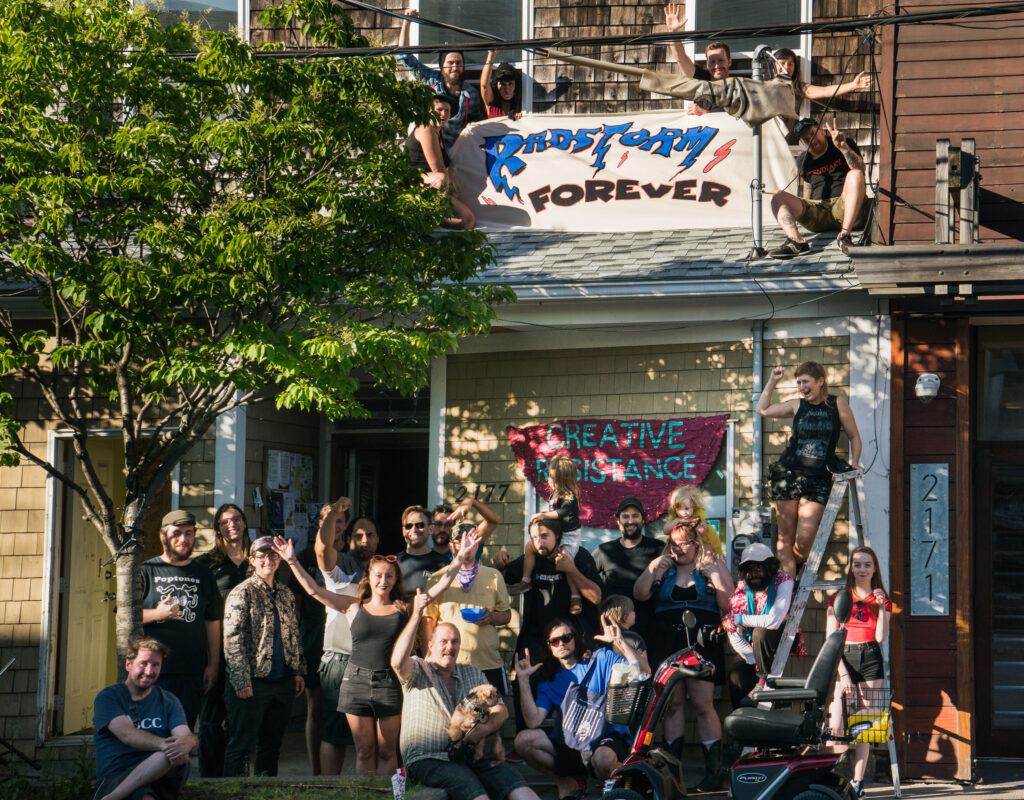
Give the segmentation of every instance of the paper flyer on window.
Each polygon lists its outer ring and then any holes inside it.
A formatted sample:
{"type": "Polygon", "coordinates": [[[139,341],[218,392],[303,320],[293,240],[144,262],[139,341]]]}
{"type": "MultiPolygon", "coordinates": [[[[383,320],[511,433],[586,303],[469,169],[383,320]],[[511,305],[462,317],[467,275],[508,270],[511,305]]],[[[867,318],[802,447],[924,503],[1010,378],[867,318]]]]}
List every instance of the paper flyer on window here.
{"type": "MultiPolygon", "coordinates": [[[[747,125],[721,112],[695,116],[677,110],[600,116],[527,115],[518,120],[490,120],[469,125],[452,148],[450,170],[461,198],[475,213],[478,227],[489,229],[527,228],[568,231],[643,231],[743,227],[751,225],[751,181],[754,175],[752,131],[747,125]]],[[[796,193],[796,165],[779,122],[773,120],[762,127],[763,179],[767,192],[787,188],[796,193]]],[[[764,197],[764,223],[775,225],[764,197]]]]}

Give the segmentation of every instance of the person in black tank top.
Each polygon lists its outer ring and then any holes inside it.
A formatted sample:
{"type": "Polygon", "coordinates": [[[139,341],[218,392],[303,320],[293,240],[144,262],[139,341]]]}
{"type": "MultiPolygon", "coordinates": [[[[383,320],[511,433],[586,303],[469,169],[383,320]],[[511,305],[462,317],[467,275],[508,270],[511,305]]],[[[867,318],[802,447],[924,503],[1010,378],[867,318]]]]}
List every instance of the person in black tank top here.
{"type": "Polygon", "coordinates": [[[795,369],[799,397],[772,404],[772,396],[785,371],[783,367],[774,368],[757,404],[756,413],[769,418],[793,418],[793,430],[787,447],[779,461],[769,465],[769,479],[778,522],[778,556],[783,570],[795,576],[798,562],[802,563],[807,557],[831,490],[832,474],[854,469],[835,455],[841,430],[849,437],[850,461],[860,470],[861,440],[854,417],[846,399],[829,394],[824,368],[816,362],[805,362],[795,369]]]}
{"type": "MultiPolygon", "coordinates": [[[[275,541],[275,549],[288,564],[303,589],[322,603],[344,613],[348,619],[352,640],[352,655],[346,667],[339,692],[338,710],[346,714],[355,744],[357,774],[391,775],[397,767],[397,747],[401,724],[402,694],[401,687],[390,663],[394,645],[409,617],[409,606],[396,556],[373,556],[361,577],[355,597],[338,594],[318,585],[296,559],[292,543],[278,537],[275,541]]],[[[440,580],[425,593],[431,602],[450,586],[464,563],[473,564],[480,537],[474,531],[464,537],[461,548],[440,580]]]]}
{"type": "Polygon", "coordinates": [[[471,230],[475,225],[475,216],[468,206],[457,197],[448,170],[451,159],[441,136],[441,131],[458,105],[458,99],[444,93],[435,96],[433,102],[434,110],[440,119],[440,125],[430,124],[415,127],[405,143],[413,166],[421,170],[423,181],[432,187],[447,194],[455,213],[441,224],[445,227],[460,230],[471,230]]]}

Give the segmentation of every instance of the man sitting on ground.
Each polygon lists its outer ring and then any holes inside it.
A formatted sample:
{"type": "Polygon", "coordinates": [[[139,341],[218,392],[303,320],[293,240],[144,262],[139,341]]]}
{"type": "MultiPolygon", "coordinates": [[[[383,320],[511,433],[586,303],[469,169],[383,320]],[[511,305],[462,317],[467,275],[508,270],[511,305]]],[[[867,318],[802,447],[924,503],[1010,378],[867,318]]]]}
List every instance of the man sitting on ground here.
{"type": "MultiPolygon", "coordinates": [[[[400,742],[401,755],[411,781],[432,787],[443,788],[452,800],[540,800],[516,770],[504,762],[475,761],[470,763],[453,763],[449,757],[449,727],[453,711],[473,688],[487,684],[487,679],[479,669],[471,665],[458,663],[460,640],[458,629],[447,623],[439,624],[430,639],[426,660],[411,655],[420,621],[428,601],[426,593],[418,591],[413,601],[412,613],[395,645],[390,663],[402,684],[404,696],[403,719],[400,742]]],[[[488,719],[469,731],[462,741],[472,744],[500,730],[508,715],[507,708],[500,702],[489,709],[488,719]]]]}
{"type": "Polygon", "coordinates": [[[794,131],[806,149],[798,164],[799,175],[809,188],[810,199],[804,199],[784,191],[773,194],[771,200],[772,211],[787,237],[786,243],[768,252],[771,258],[786,259],[809,252],[810,246],[799,233],[797,223],[815,233],[839,229],[837,244],[845,254],[852,245],[851,231],[864,227],[867,215],[864,161],[855,143],[850,141],[837,129],[834,116],[831,125],[820,125],[810,118],[799,120],[794,131]]]}
{"type": "Polygon", "coordinates": [[[126,657],[126,681],[101,689],[94,702],[94,739],[97,775],[96,797],[100,800],[145,799],[173,800],[178,797],[188,776],[189,755],[198,747],[198,739],[189,729],[181,702],[170,692],[155,685],[170,650],[155,638],[143,638],[130,641],[126,657]]]}

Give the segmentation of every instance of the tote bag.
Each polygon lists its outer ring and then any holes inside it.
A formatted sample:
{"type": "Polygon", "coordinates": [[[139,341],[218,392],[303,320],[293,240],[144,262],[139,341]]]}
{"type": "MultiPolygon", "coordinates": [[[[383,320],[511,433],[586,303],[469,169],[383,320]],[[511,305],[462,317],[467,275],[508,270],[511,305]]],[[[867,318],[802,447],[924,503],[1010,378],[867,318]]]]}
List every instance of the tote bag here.
{"type": "Polygon", "coordinates": [[[569,748],[583,752],[590,752],[594,743],[600,739],[605,725],[605,708],[607,697],[605,693],[600,693],[589,689],[588,685],[597,662],[597,658],[592,658],[588,670],[580,683],[571,683],[561,704],[563,740],[569,748]]]}

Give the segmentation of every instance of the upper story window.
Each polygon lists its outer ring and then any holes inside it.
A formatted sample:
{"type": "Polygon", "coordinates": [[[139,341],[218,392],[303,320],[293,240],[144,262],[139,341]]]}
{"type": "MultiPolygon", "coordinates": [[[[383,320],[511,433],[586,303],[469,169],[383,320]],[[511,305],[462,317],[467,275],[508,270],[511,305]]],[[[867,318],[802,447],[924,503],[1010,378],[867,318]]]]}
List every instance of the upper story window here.
{"type": "MultiPolygon", "coordinates": [[[[734,0],[728,4],[710,0],[687,0],[687,27],[691,30],[705,30],[757,25],[767,25],[806,22],[812,20],[812,0],[734,0]]],[[[770,45],[773,51],[783,47],[791,49],[801,58],[801,76],[806,82],[810,77],[811,34],[795,34],[785,36],[721,38],[730,48],[734,61],[745,61],[751,58],[756,47],[761,44],[770,45]]],[[[708,42],[687,43],[688,54],[699,63],[703,63],[703,48],[708,42]]]]}
{"type": "MultiPolygon", "coordinates": [[[[165,26],[180,19],[184,11],[189,22],[201,22],[204,27],[214,30],[228,32],[232,30],[237,31],[242,38],[248,39],[249,18],[249,0],[163,0],[157,16],[165,26]]],[[[137,5],[150,5],[144,0],[132,0],[137,5]]]]}
{"type": "MultiPolygon", "coordinates": [[[[422,17],[493,35],[505,40],[517,40],[525,38],[530,24],[524,17],[524,7],[532,7],[530,0],[419,0],[418,7],[422,17]]],[[[414,25],[412,33],[412,42],[424,45],[471,40],[468,36],[450,30],[423,25],[414,25]]],[[[523,57],[522,50],[500,49],[495,63],[506,61],[520,64],[523,57]]],[[[484,64],[488,47],[478,50],[466,51],[466,66],[484,64]]]]}

